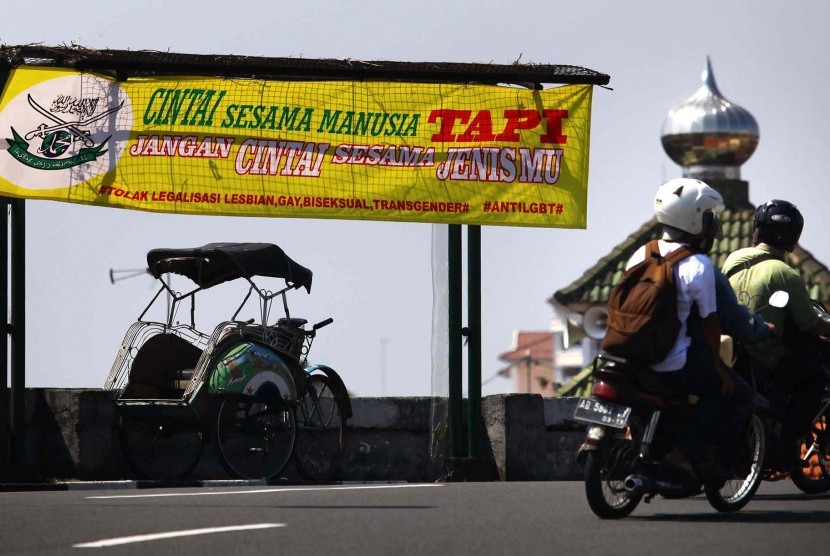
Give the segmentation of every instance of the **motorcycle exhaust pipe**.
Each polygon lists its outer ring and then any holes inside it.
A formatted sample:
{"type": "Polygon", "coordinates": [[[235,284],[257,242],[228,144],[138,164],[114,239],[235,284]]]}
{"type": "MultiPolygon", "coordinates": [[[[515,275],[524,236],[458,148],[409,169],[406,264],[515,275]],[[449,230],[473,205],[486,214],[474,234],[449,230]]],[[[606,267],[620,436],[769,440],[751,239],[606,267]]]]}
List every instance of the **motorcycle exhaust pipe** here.
{"type": "Polygon", "coordinates": [[[637,475],[629,475],[624,481],[623,485],[626,490],[630,492],[644,490],[647,482],[645,478],[641,476],[637,475]]]}
{"type": "Polygon", "coordinates": [[[657,494],[669,496],[676,496],[686,492],[687,489],[684,486],[661,480],[656,480],[640,475],[630,475],[623,481],[623,487],[628,491],[634,493],[638,493],[642,492],[650,494],[657,494]]]}

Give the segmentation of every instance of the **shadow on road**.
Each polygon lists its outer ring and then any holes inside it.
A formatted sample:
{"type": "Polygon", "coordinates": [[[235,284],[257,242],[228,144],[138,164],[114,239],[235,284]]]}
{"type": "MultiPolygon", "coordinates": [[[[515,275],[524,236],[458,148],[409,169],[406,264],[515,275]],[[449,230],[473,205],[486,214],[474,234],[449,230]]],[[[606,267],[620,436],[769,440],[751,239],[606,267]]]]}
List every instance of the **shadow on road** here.
{"type": "Polygon", "coordinates": [[[798,493],[796,494],[772,494],[768,495],[760,494],[756,494],[752,499],[759,501],[763,500],[770,501],[794,501],[817,500],[830,500],[830,494],[809,495],[807,494],[798,493]]]}
{"type": "Polygon", "coordinates": [[[730,514],[716,513],[683,515],[677,514],[657,514],[649,516],[632,516],[628,518],[632,520],[647,521],[683,522],[696,523],[717,522],[724,523],[785,524],[830,523],[830,511],[760,511],[744,510],[739,512],[730,514]]]}

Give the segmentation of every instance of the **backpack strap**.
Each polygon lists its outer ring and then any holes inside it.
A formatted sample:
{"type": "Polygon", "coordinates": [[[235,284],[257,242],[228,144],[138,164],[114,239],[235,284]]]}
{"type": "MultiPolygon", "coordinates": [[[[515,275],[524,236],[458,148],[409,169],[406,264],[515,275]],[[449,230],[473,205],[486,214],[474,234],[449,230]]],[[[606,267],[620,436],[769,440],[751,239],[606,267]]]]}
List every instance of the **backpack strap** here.
{"type": "Polygon", "coordinates": [[[776,259],[780,260],[779,257],[771,253],[764,253],[753,259],[744,261],[730,269],[729,272],[725,273],[726,278],[729,279],[737,273],[741,271],[746,270],[759,263],[768,260],[776,259]]]}
{"type": "Polygon", "coordinates": [[[646,244],[646,256],[666,261],[672,266],[676,263],[695,253],[688,246],[683,245],[664,256],[660,253],[658,240],[655,239],[646,244]]]}

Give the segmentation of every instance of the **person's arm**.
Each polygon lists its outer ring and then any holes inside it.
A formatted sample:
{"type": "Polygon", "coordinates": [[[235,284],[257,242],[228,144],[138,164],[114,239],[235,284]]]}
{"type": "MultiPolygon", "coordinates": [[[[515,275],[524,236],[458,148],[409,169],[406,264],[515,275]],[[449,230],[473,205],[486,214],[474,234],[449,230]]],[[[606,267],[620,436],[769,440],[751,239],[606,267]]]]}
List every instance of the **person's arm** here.
{"type": "Polygon", "coordinates": [[[725,395],[731,395],[733,388],[733,383],[730,375],[721,362],[720,357],[720,347],[721,327],[719,318],[717,312],[712,312],[701,320],[703,334],[706,345],[712,358],[712,363],[713,367],[720,376],[722,381],[722,393],[725,395]]]}
{"type": "Polygon", "coordinates": [[[722,330],[718,313],[716,279],[716,271],[711,261],[708,257],[697,255],[697,261],[699,265],[690,286],[690,294],[697,306],[701,320],[702,331],[705,343],[710,354],[713,368],[720,375],[722,382],[722,391],[724,395],[730,395],[733,388],[731,376],[720,360],[720,338],[722,330]]]}
{"type": "Polygon", "coordinates": [[[830,315],[818,310],[814,305],[807,292],[806,285],[800,275],[791,275],[786,283],[786,290],[789,294],[789,300],[786,309],[789,315],[799,328],[810,333],[821,336],[830,336],[830,315]]]}

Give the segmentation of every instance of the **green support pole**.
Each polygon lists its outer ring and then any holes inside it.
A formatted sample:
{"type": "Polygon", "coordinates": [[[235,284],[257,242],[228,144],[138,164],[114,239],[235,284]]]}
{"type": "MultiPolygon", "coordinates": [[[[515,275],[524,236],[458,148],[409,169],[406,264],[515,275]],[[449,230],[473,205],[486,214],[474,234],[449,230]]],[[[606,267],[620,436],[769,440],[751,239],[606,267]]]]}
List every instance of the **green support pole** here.
{"type": "Polygon", "coordinates": [[[11,243],[11,322],[12,338],[11,361],[11,454],[13,463],[19,465],[23,463],[25,451],[24,443],[25,425],[24,419],[25,389],[25,203],[23,199],[13,199],[12,204],[11,243]]]}
{"type": "Polygon", "coordinates": [[[8,346],[9,338],[8,315],[8,304],[9,264],[8,260],[9,220],[8,216],[9,202],[8,198],[0,198],[0,318],[2,318],[2,333],[0,337],[0,467],[8,465],[10,461],[10,432],[9,428],[10,418],[10,401],[8,387],[8,346]]]}
{"type": "Polygon", "coordinates": [[[468,440],[467,446],[469,458],[474,458],[480,456],[479,443],[479,425],[481,417],[481,228],[477,225],[469,225],[468,230],[467,258],[468,324],[468,440]]]}
{"type": "MultiPolygon", "coordinates": [[[[12,201],[10,198],[0,197],[0,242],[0,315],[2,315],[2,338],[0,342],[0,395],[0,466],[5,466],[10,463],[11,451],[10,429],[11,409],[11,402],[9,388],[9,357],[9,335],[10,331],[8,314],[9,302],[9,232],[9,209],[12,201]]],[[[1,60],[0,65],[0,91],[4,90],[11,70],[8,60],[1,60]]]]}
{"type": "Polygon", "coordinates": [[[462,269],[461,260],[462,256],[461,225],[449,225],[448,234],[448,303],[449,379],[448,419],[449,447],[449,458],[454,459],[463,457],[462,386],[463,381],[461,321],[462,317],[462,269]]]}

